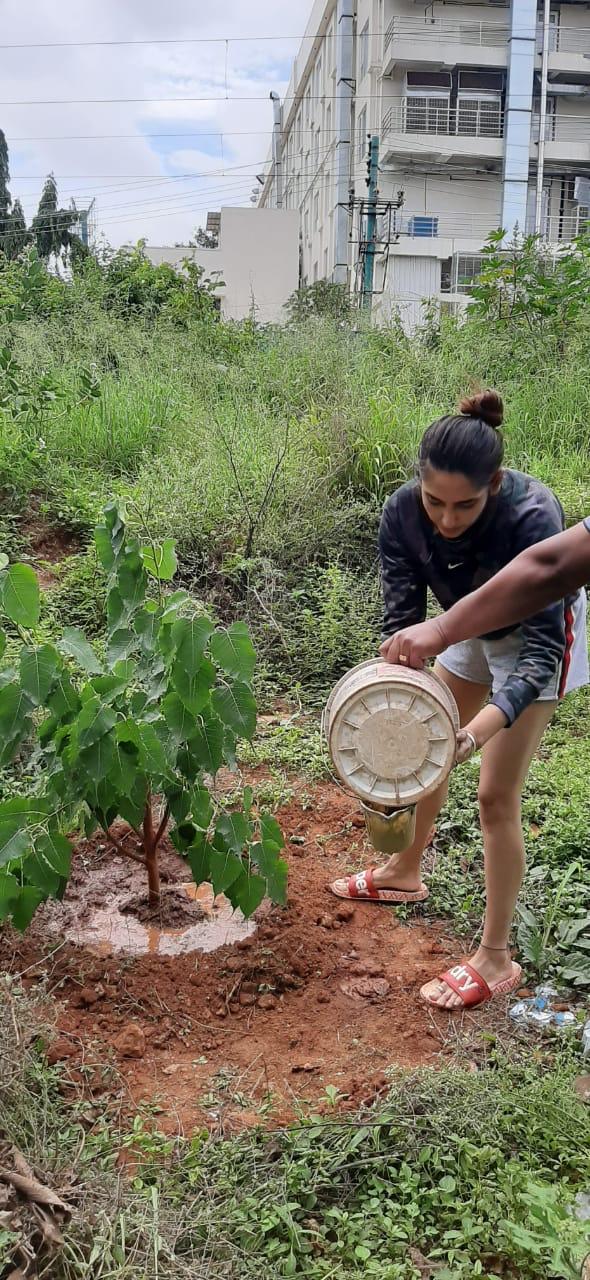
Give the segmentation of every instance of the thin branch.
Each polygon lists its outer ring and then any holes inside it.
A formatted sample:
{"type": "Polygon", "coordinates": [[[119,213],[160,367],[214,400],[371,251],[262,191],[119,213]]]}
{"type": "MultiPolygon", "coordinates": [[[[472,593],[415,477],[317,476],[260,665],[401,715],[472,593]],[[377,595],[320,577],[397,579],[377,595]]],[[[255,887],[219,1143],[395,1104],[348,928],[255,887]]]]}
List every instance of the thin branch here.
{"type": "Polygon", "coordinates": [[[157,847],[166,829],[170,814],[170,805],[167,803],[161,820],[156,832],[155,841],[155,847],[157,847]]]}
{"type": "Polygon", "coordinates": [[[103,828],[104,834],[120,855],[128,858],[136,862],[145,867],[146,863],[144,858],[134,851],[126,848],[112,833],[108,828],[103,828]]]}

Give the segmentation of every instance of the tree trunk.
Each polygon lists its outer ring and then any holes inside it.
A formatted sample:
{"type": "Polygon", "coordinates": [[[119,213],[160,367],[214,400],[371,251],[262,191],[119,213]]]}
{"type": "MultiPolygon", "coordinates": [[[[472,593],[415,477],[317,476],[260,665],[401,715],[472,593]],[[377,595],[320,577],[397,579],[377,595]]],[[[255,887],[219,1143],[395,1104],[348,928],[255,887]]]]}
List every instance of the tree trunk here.
{"type": "Polygon", "coordinates": [[[146,863],[148,882],[148,904],[150,909],[157,909],[160,905],[160,878],[157,848],[157,833],[154,827],[153,820],[151,794],[149,794],[145,806],[143,824],[143,836],[142,840],[146,863]]]}

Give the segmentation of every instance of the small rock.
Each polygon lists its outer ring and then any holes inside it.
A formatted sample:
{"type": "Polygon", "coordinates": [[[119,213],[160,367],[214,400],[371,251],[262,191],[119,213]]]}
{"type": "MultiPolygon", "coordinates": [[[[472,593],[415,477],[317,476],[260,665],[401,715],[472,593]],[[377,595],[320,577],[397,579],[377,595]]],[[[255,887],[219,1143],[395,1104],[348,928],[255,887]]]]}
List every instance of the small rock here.
{"type": "Polygon", "coordinates": [[[94,988],[88,987],[84,987],[79,993],[79,997],[78,997],[80,1005],[87,1007],[94,1005],[99,1000],[99,993],[94,988]]]}
{"type": "Polygon", "coordinates": [[[257,1003],[260,1008],[266,1010],[271,1010],[277,1008],[277,1001],[275,996],[270,993],[265,993],[260,995],[257,1003]]]}
{"type": "Polygon", "coordinates": [[[350,904],[343,904],[336,909],[336,920],[343,922],[349,922],[355,917],[355,908],[350,904]]]}
{"type": "Polygon", "coordinates": [[[526,987],[518,989],[515,996],[519,999],[524,999],[533,997],[534,993],[532,990],[526,987]]]}
{"type": "Polygon", "coordinates": [[[319,991],[316,997],[317,1003],[322,1004],[326,1004],[330,1002],[330,998],[328,993],[324,991],[319,991]]]}
{"type": "Polygon", "coordinates": [[[135,1023],[129,1023],[123,1029],[115,1038],[114,1045],[116,1051],[121,1057],[136,1058],[142,1058],[146,1050],[146,1044],[145,1035],[141,1027],[135,1023]]]}
{"type": "Polygon", "coordinates": [[[225,964],[225,969],[231,972],[239,972],[242,968],[242,960],[237,956],[230,956],[227,960],[225,964]]]}
{"type": "Polygon", "coordinates": [[[390,985],[388,981],[383,977],[371,977],[361,978],[357,977],[347,980],[340,984],[340,990],[346,995],[355,999],[362,998],[383,998],[389,993],[390,985]]]}
{"type": "Polygon", "coordinates": [[[47,1050],[46,1056],[48,1064],[52,1066],[61,1061],[63,1061],[76,1055],[77,1050],[75,1045],[65,1037],[59,1037],[50,1044],[47,1050]]]}
{"type": "Polygon", "coordinates": [[[585,1102],[590,1103],[590,1074],[586,1074],[577,1077],[574,1083],[575,1091],[580,1099],[585,1102]]]}
{"type": "Polygon", "coordinates": [[[227,1017],[227,1010],[225,1006],[219,1006],[217,1010],[215,1011],[215,1015],[219,1018],[223,1019],[227,1017]]]}
{"type": "Polygon", "coordinates": [[[352,814],[350,821],[352,827],[358,829],[365,827],[365,820],[363,815],[359,813],[352,814]]]}
{"type": "Polygon", "coordinates": [[[327,929],[331,929],[332,925],[332,917],[326,914],[324,914],[316,918],[317,925],[323,928],[327,929]]]}
{"type": "Polygon", "coordinates": [[[294,1063],[291,1069],[292,1073],[312,1073],[320,1070],[320,1063],[304,1062],[302,1063],[294,1063]]]}
{"type": "Polygon", "coordinates": [[[305,837],[301,835],[292,835],[289,840],[290,844],[301,846],[305,845],[305,837]]]}
{"type": "Polygon", "coordinates": [[[162,1073],[163,1075],[170,1076],[177,1073],[181,1066],[180,1062],[175,1064],[171,1064],[163,1068],[162,1073]]]}
{"type": "Polygon", "coordinates": [[[199,986],[201,980],[199,974],[195,970],[190,976],[189,982],[193,986],[199,986]]]}
{"type": "Polygon", "coordinates": [[[355,975],[361,977],[380,977],[383,973],[383,966],[373,961],[360,961],[352,966],[351,972],[355,975]]]}
{"type": "Polygon", "coordinates": [[[252,1006],[256,1003],[256,999],[255,995],[251,992],[241,991],[239,997],[239,1005],[245,1007],[252,1006]]]}
{"type": "Polygon", "coordinates": [[[242,951],[248,950],[255,944],[255,939],[252,935],[240,940],[236,944],[236,949],[242,951]]]}

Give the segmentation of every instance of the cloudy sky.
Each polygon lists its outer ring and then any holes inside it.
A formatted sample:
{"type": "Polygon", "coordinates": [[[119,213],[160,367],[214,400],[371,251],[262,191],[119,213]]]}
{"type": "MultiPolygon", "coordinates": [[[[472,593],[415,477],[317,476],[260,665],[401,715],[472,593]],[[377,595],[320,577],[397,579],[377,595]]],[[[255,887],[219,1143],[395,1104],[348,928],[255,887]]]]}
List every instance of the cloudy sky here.
{"type": "Polygon", "coordinates": [[[225,205],[248,204],[256,173],[265,170],[272,124],[271,89],[284,93],[313,0],[289,0],[285,5],[266,0],[223,0],[205,4],[203,0],[78,0],[77,5],[56,5],[54,0],[0,0],[0,122],[9,143],[12,198],[20,197],[29,219],[35,213],[45,174],[55,172],[61,205],[73,198],[81,209],[95,197],[97,228],[113,246],[144,237],[153,245],[186,241],[197,226],[204,224],[207,211],[225,205]]]}

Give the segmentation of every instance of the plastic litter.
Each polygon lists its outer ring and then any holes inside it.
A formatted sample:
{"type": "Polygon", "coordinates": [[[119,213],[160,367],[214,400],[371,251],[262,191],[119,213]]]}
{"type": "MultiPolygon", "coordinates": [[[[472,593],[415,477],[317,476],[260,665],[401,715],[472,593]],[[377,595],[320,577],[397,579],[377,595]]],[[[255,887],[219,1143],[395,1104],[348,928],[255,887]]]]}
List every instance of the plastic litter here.
{"type": "MultiPolygon", "coordinates": [[[[509,1017],[519,1025],[534,1027],[540,1029],[551,1028],[560,1032],[578,1030],[580,1023],[575,1011],[553,1010],[553,1003],[561,996],[556,988],[549,984],[541,984],[535,988],[534,995],[519,1000],[509,1008],[509,1017]]],[[[582,1041],[584,1055],[590,1056],[590,1018],[583,1028],[582,1041]]]]}

